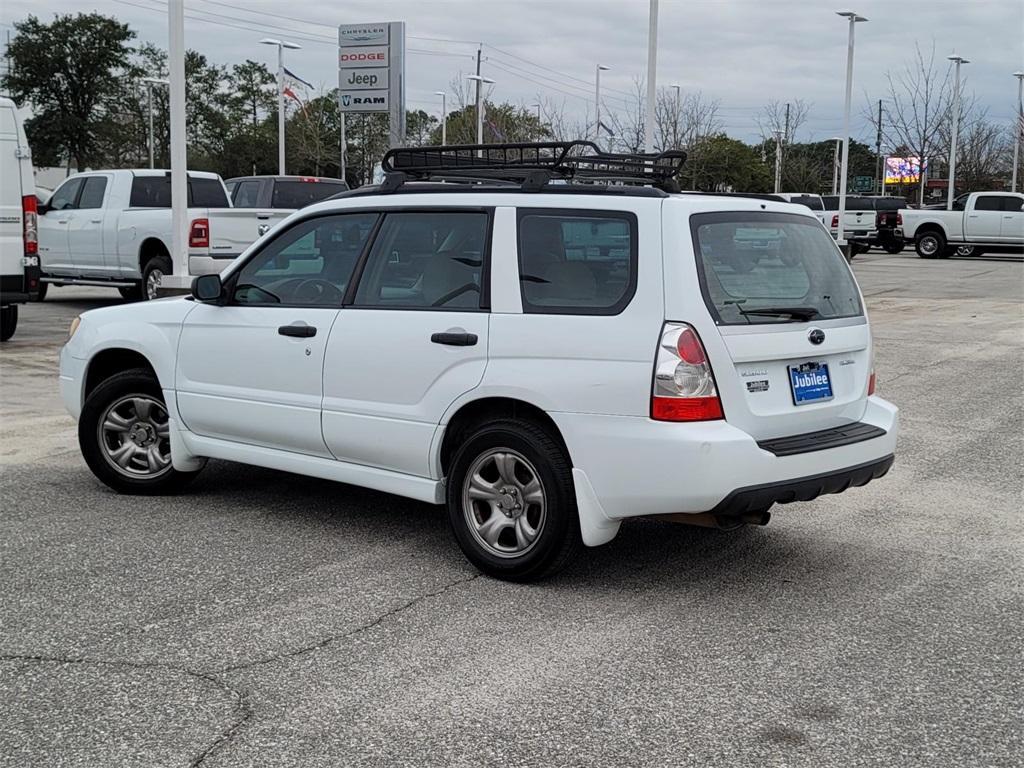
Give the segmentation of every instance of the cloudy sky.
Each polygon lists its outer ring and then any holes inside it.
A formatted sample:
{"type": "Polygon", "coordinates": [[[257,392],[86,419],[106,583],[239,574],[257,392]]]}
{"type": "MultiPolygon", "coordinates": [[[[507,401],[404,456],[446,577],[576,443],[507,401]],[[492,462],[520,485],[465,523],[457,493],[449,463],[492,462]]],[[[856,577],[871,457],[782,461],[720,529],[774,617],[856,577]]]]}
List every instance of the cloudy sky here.
{"type": "MultiPolygon", "coordinates": [[[[648,0],[325,0],[314,4],[289,0],[186,0],[186,44],[218,63],[229,64],[252,58],[273,65],[275,49],[257,44],[267,34],[299,42],[304,48],[288,52],[287,67],[319,87],[336,85],[336,28],[337,24],[403,20],[407,22],[408,107],[439,111],[439,98],[432,94],[474,68],[477,43],[483,43],[483,73],[496,81],[492,98],[529,105],[541,96],[582,114],[592,104],[594,69],[599,62],[612,68],[602,76],[604,110],[623,109],[635,77],[645,75],[648,0]]],[[[758,137],[756,114],[767,101],[802,99],[814,105],[798,139],[825,139],[841,131],[847,24],[834,13],[846,7],[828,0],[661,0],[658,85],[678,84],[720,101],[721,122],[730,134],[750,141],[758,137]]],[[[900,69],[912,54],[915,40],[942,59],[954,51],[972,60],[964,69],[967,91],[973,91],[992,119],[1009,125],[1015,112],[1016,82],[1010,74],[1024,68],[1024,0],[856,0],[850,7],[871,21],[857,26],[853,136],[873,142],[873,132],[861,115],[869,102],[885,96],[885,72],[900,69]]],[[[141,39],[167,47],[166,0],[1,0],[0,39],[12,30],[12,23],[32,12],[41,17],[95,9],[129,24],[141,39]]]]}

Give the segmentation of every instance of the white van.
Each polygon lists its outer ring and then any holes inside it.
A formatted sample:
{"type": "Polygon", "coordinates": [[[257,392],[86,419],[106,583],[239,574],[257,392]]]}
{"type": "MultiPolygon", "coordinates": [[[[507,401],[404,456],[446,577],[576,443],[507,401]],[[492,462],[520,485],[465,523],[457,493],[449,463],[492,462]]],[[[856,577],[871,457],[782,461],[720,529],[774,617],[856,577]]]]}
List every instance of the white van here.
{"type": "Polygon", "coordinates": [[[37,200],[35,196],[34,175],[28,143],[14,101],[0,96],[0,341],[8,341],[15,332],[18,316],[18,305],[29,300],[31,294],[38,290],[39,272],[37,229],[37,200]]]}

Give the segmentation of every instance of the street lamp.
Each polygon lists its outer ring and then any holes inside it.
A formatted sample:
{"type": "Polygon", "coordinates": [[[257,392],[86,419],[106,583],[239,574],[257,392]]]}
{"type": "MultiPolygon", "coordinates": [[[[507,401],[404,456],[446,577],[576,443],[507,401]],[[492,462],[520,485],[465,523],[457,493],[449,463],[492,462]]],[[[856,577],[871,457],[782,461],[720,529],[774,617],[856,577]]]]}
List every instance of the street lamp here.
{"type": "Polygon", "coordinates": [[[842,137],[833,137],[829,140],[835,142],[833,161],[832,195],[837,195],[840,145],[843,141],[842,137]]]}
{"type": "Polygon", "coordinates": [[[299,44],[271,38],[265,38],[259,41],[262,44],[273,45],[277,47],[278,53],[277,85],[278,97],[278,118],[279,148],[278,156],[279,162],[279,175],[285,175],[285,128],[284,105],[284,71],[283,50],[287,48],[292,50],[302,48],[299,44]]]}
{"type": "Polygon", "coordinates": [[[597,64],[595,78],[595,143],[599,144],[600,140],[600,77],[602,71],[607,71],[611,68],[601,64],[597,64]]]}
{"type": "Polygon", "coordinates": [[[1013,165],[1011,187],[1012,192],[1017,192],[1017,179],[1020,151],[1021,137],[1024,132],[1024,72],[1019,71],[1014,73],[1014,77],[1018,79],[1018,123],[1015,129],[1015,137],[1013,159],[1013,165]]]}
{"type": "Polygon", "coordinates": [[[446,91],[436,91],[435,94],[441,96],[442,101],[441,140],[441,145],[447,145],[446,136],[447,111],[446,109],[446,91]]]}
{"type": "MultiPolygon", "coordinates": [[[[494,84],[495,80],[479,75],[467,75],[466,79],[476,82],[476,143],[479,145],[483,144],[483,116],[482,93],[482,88],[484,84],[494,84]]],[[[478,150],[478,157],[484,156],[482,150],[478,150]]]]}
{"type": "Polygon", "coordinates": [[[775,140],[775,156],[774,193],[777,194],[780,192],[781,184],[781,145],[783,134],[779,129],[774,132],[775,140]]]}
{"type": "Polygon", "coordinates": [[[673,144],[677,149],[680,142],[679,129],[681,106],[681,86],[678,84],[671,84],[670,86],[675,92],[675,97],[674,112],[672,121],[673,135],[673,144]]]}
{"type": "Polygon", "coordinates": [[[954,196],[955,172],[960,116],[959,112],[960,106],[960,66],[970,61],[954,54],[946,58],[955,63],[955,77],[953,107],[953,124],[951,137],[947,199],[947,210],[952,210],[954,196]]]}
{"type": "Polygon", "coordinates": [[[152,91],[153,85],[169,85],[169,80],[161,78],[143,77],[142,82],[146,83],[148,110],[148,133],[149,155],[149,166],[152,170],[155,166],[155,145],[154,122],[152,91]]]}
{"type": "Polygon", "coordinates": [[[848,50],[845,95],[844,122],[840,180],[838,216],[837,243],[841,246],[846,246],[844,234],[844,219],[846,207],[846,195],[848,172],[850,123],[853,70],[854,46],[854,31],[856,23],[868,21],[867,19],[851,11],[843,11],[836,14],[848,19],[849,24],[848,37],[848,50]]]}

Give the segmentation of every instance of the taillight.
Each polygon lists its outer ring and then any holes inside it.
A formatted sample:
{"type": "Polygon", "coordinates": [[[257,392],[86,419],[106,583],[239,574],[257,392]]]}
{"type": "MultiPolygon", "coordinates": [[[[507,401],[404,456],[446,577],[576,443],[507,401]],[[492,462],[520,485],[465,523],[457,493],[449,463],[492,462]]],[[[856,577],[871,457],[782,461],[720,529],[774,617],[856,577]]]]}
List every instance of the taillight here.
{"type": "Polygon", "coordinates": [[[697,421],[723,419],[723,412],[710,365],[702,344],[695,330],[689,324],[668,322],[664,324],[657,352],[651,403],[651,419],[665,421],[697,421]]]}
{"type": "Polygon", "coordinates": [[[870,373],[868,383],[868,389],[867,393],[869,397],[875,393],[876,385],[876,375],[874,369],[870,373]]]}
{"type": "Polygon", "coordinates": [[[189,236],[189,247],[196,248],[208,248],[210,243],[209,232],[209,221],[205,218],[201,218],[192,221],[189,236]]]}
{"type": "Polygon", "coordinates": [[[315,177],[300,177],[299,181],[307,183],[319,183],[319,179],[315,177]]]}
{"type": "Polygon", "coordinates": [[[902,216],[901,213],[897,213],[896,218],[897,227],[898,226],[902,226],[903,222],[902,216]]]}
{"type": "Polygon", "coordinates": [[[23,230],[24,252],[27,255],[36,255],[38,252],[38,216],[37,199],[34,194],[22,197],[23,221],[23,230]]]}
{"type": "Polygon", "coordinates": [[[831,227],[834,228],[838,228],[839,222],[839,218],[838,214],[837,214],[833,216],[832,221],[831,227]]]}

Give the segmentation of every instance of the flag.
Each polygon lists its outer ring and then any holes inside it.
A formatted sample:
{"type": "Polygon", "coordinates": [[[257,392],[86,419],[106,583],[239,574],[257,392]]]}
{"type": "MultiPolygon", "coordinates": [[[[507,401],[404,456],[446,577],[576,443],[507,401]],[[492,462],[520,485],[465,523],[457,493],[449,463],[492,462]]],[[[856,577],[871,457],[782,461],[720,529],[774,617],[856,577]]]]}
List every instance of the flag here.
{"type": "Polygon", "coordinates": [[[283,68],[283,74],[282,91],[284,95],[291,98],[300,104],[305,110],[304,102],[308,100],[308,92],[313,86],[290,71],[286,68],[283,68]]]}

